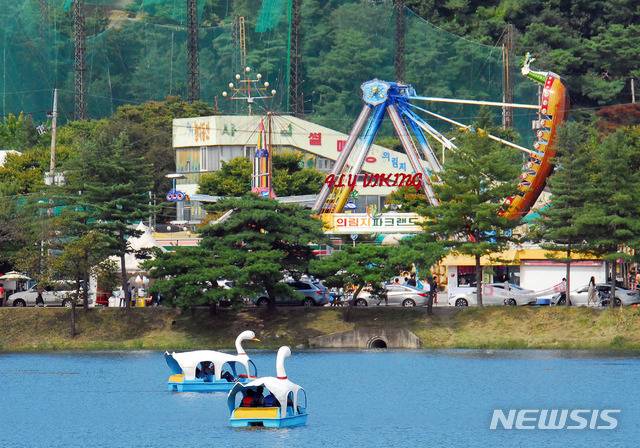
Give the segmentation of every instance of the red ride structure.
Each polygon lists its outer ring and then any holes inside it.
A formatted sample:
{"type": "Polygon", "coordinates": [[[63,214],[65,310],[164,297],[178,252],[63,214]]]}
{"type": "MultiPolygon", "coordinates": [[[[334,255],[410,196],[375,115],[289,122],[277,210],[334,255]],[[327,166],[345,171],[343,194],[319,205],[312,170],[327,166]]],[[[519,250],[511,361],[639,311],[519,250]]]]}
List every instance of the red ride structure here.
{"type": "Polygon", "coordinates": [[[551,175],[553,168],[552,160],[556,154],[554,146],[557,136],[557,128],[566,118],[568,107],[568,102],[566,88],[558,75],[552,72],[532,71],[529,66],[533,59],[528,52],[522,70],[522,74],[530,79],[543,85],[539,101],[540,106],[539,117],[534,128],[536,139],[534,149],[542,155],[531,154],[528,162],[521,176],[517,194],[506,199],[505,203],[506,209],[502,215],[510,219],[520,219],[527,214],[538,198],[545,187],[547,178],[551,175]]]}

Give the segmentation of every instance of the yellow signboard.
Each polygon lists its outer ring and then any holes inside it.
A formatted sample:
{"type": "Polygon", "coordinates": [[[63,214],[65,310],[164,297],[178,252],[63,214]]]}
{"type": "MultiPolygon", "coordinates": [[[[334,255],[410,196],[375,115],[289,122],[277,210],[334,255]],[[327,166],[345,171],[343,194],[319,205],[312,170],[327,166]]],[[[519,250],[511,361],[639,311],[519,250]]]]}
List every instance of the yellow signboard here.
{"type": "Polygon", "coordinates": [[[415,213],[408,213],[390,212],[388,213],[375,214],[359,213],[343,213],[327,214],[323,215],[323,220],[325,224],[326,233],[333,234],[363,234],[386,233],[417,233],[423,231],[420,224],[422,217],[415,213]]]}

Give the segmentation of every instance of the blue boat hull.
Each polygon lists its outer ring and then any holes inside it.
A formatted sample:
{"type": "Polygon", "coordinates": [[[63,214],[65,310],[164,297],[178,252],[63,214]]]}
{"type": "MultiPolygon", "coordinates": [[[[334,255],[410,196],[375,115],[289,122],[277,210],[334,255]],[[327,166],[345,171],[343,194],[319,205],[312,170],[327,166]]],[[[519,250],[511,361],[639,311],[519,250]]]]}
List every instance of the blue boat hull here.
{"type": "Polygon", "coordinates": [[[281,428],[302,426],[306,424],[308,414],[300,414],[302,415],[291,416],[280,418],[265,419],[233,418],[229,420],[230,427],[254,427],[277,428],[281,428]]]}
{"type": "MultiPolygon", "coordinates": [[[[229,392],[233,387],[235,383],[224,380],[220,381],[206,382],[199,380],[186,380],[179,382],[168,381],[168,391],[181,392],[229,392]]],[[[238,380],[242,383],[248,382],[245,378],[238,380]]]]}

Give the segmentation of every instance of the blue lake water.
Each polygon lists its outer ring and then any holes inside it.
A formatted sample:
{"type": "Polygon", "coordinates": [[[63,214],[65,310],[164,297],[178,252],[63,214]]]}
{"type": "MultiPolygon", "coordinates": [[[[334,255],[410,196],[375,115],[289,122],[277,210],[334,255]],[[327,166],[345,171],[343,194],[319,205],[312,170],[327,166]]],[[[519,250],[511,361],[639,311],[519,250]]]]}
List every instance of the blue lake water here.
{"type": "MultiPolygon", "coordinates": [[[[161,352],[31,354],[0,354],[0,448],[25,447],[109,447],[303,447],[307,448],[352,447],[609,447],[633,447],[640,441],[640,357],[608,356],[585,352],[516,351],[459,351],[321,352],[297,352],[287,362],[288,377],[307,389],[310,416],[306,427],[281,430],[227,428],[228,411],[224,394],[171,393],[166,390],[168,371],[161,352]],[[508,409],[621,409],[615,430],[519,430],[489,430],[493,408],[508,409]]],[[[261,375],[274,375],[275,352],[251,353],[261,375]]]]}

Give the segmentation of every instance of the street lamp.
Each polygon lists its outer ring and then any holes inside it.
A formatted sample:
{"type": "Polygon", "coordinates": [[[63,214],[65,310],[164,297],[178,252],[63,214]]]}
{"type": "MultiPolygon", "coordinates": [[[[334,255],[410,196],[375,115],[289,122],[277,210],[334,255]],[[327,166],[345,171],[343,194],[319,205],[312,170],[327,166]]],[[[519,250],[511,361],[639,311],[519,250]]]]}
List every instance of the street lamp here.
{"type": "Polygon", "coordinates": [[[230,82],[228,85],[229,91],[223,91],[222,96],[228,99],[246,101],[248,108],[248,114],[252,116],[252,106],[256,99],[269,99],[274,98],[277,92],[275,89],[269,90],[270,85],[268,81],[261,82],[263,77],[260,73],[255,74],[255,79],[251,77],[252,68],[248,66],[243,69],[244,78],[238,72],[235,76],[236,83],[230,82]]]}

